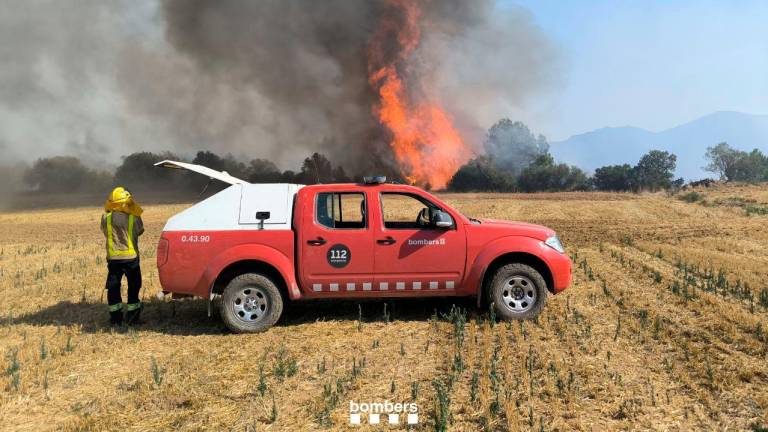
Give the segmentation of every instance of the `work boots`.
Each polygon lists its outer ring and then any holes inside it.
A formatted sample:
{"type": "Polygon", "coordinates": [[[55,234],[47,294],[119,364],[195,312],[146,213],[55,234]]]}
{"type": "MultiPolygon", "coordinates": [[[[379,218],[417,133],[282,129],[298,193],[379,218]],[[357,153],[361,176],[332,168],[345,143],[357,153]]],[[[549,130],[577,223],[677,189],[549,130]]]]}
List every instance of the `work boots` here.
{"type": "Polygon", "coordinates": [[[142,323],[140,319],[140,314],[142,309],[140,306],[139,308],[132,310],[127,311],[125,315],[125,320],[126,324],[130,326],[134,325],[138,325],[142,323]]]}
{"type": "Polygon", "coordinates": [[[123,312],[122,310],[118,310],[116,311],[111,311],[110,314],[110,325],[115,326],[119,326],[123,324],[123,312]]]}

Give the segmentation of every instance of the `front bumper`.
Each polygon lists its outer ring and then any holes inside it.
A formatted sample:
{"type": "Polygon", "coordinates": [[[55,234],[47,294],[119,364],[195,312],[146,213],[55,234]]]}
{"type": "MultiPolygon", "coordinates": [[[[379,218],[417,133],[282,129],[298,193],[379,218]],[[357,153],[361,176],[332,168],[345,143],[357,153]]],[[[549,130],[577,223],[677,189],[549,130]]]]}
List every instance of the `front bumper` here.
{"type": "Polygon", "coordinates": [[[552,250],[552,251],[547,258],[547,264],[548,264],[552,275],[553,283],[553,292],[556,294],[566,289],[571,285],[572,279],[572,260],[567,256],[569,255],[552,250]]]}

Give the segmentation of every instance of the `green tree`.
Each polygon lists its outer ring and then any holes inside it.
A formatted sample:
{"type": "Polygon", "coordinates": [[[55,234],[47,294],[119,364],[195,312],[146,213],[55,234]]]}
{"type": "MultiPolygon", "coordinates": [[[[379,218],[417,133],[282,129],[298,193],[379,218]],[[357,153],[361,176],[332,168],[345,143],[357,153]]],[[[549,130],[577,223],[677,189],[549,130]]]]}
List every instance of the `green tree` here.
{"type": "Polygon", "coordinates": [[[521,190],[528,192],[551,191],[564,191],[585,190],[589,189],[590,184],[587,176],[580,168],[562,163],[556,164],[553,158],[549,153],[545,153],[536,158],[533,163],[523,170],[518,180],[519,186],[521,190]]]}
{"type": "Polygon", "coordinates": [[[93,192],[102,191],[109,188],[112,182],[112,175],[104,171],[98,171],[88,168],[77,157],[57,156],[56,157],[44,158],[39,159],[29,168],[24,172],[24,182],[31,188],[41,192],[52,193],[93,192]]]}
{"type": "Polygon", "coordinates": [[[117,167],[114,177],[114,183],[130,190],[149,190],[153,191],[166,189],[177,189],[182,178],[173,170],[158,168],[153,165],[163,160],[180,160],[178,156],[169,152],[160,153],[144,152],[136,152],[123,157],[121,165],[117,167]]]}
{"type": "Polygon", "coordinates": [[[514,122],[507,118],[500,120],[489,129],[484,144],[486,154],[492,157],[498,168],[509,171],[515,176],[519,175],[523,169],[532,163],[538,156],[548,153],[549,145],[543,135],[534,136],[526,125],[519,121],[514,122]]]}
{"type": "Polygon", "coordinates": [[[653,150],[643,156],[633,170],[635,185],[635,189],[646,189],[654,192],[661,189],[666,189],[671,186],[676,166],[677,156],[666,151],[653,150]]]}
{"type": "Polygon", "coordinates": [[[490,156],[481,156],[471,160],[461,167],[452,177],[448,185],[449,190],[458,192],[481,191],[508,192],[515,190],[515,180],[511,173],[498,169],[490,156]]]}
{"type": "Polygon", "coordinates": [[[246,170],[247,174],[247,180],[252,183],[277,183],[281,181],[282,175],[280,171],[274,163],[265,159],[258,159],[258,158],[250,161],[249,165],[246,170]]]}
{"type": "Polygon", "coordinates": [[[601,167],[596,169],[593,178],[593,183],[596,189],[606,191],[626,191],[631,190],[632,184],[633,168],[628,164],[624,164],[622,165],[613,165],[601,167]]]}
{"type": "MultiPolygon", "coordinates": [[[[191,163],[205,166],[217,171],[223,171],[237,178],[246,179],[248,175],[246,164],[236,160],[230,153],[222,157],[211,151],[199,151],[191,163]]],[[[199,174],[188,171],[185,175],[187,185],[194,191],[205,191],[210,193],[214,193],[229,187],[229,185],[218,181],[213,181],[199,174]]]]}
{"type": "Polygon", "coordinates": [[[297,176],[298,182],[304,184],[331,183],[334,182],[334,176],[332,164],[325,155],[318,153],[314,153],[309,157],[305,158],[302,164],[301,171],[297,176]]]}
{"type": "Polygon", "coordinates": [[[733,180],[754,183],[768,181],[768,158],[759,149],[755,149],[751,152],[739,152],[739,157],[734,165],[734,169],[733,180]]]}
{"type": "Polygon", "coordinates": [[[731,181],[735,180],[736,168],[739,159],[743,157],[742,152],[732,148],[726,142],[722,142],[713,147],[708,147],[705,156],[709,163],[704,169],[711,172],[718,174],[721,180],[731,181]]]}
{"type": "Polygon", "coordinates": [[[768,181],[768,158],[760,150],[756,149],[749,153],[732,148],[725,141],[713,147],[708,147],[705,156],[709,163],[704,169],[718,174],[721,180],[730,181],[759,182],[764,181],[768,181]]]}
{"type": "Polygon", "coordinates": [[[281,175],[281,181],[287,183],[300,183],[299,174],[292,170],[285,170],[281,175]]]}
{"type": "Polygon", "coordinates": [[[343,167],[341,166],[336,166],[332,171],[332,173],[333,181],[337,183],[347,183],[352,181],[352,179],[348,176],[347,175],[343,167]]]}
{"type": "Polygon", "coordinates": [[[233,176],[239,178],[245,178],[247,175],[247,169],[244,163],[241,162],[236,159],[230,154],[228,154],[222,157],[210,151],[199,151],[191,162],[194,164],[199,164],[218,171],[224,171],[233,176]]]}

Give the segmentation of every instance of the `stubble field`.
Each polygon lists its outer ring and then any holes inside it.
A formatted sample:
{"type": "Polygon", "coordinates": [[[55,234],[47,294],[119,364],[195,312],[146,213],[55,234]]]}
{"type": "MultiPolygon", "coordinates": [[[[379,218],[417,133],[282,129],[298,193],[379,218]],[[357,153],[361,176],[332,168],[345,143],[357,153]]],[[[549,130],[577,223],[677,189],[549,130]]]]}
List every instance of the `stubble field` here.
{"type": "Polygon", "coordinates": [[[147,206],[144,219],[147,231],[142,238],[144,325],[134,329],[113,330],[108,326],[103,286],[106,273],[98,207],[0,214],[0,429],[7,430],[394,430],[395,426],[349,426],[349,402],[417,402],[420,415],[416,430],[588,430],[750,430],[768,426],[768,215],[768,189],[752,186],[723,186],[699,191],[702,195],[576,193],[558,194],[476,194],[442,195],[467,216],[519,220],[556,228],[575,264],[573,287],[551,298],[537,322],[492,323],[486,311],[475,311],[472,301],[391,301],[298,304],[290,306],[277,326],[259,335],[231,335],[215,314],[208,319],[204,300],[158,301],[154,249],[165,220],[186,205],[147,206]]]}

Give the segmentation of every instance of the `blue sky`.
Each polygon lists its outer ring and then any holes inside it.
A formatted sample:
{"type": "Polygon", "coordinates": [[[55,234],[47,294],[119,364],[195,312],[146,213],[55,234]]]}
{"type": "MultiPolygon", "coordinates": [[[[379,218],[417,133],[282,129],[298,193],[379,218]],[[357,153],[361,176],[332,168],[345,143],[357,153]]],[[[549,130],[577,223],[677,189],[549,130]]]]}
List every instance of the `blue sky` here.
{"type": "Polygon", "coordinates": [[[612,1],[500,0],[500,8],[522,6],[530,11],[535,21],[560,50],[564,72],[560,83],[531,106],[528,121],[535,130],[544,134],[552,141],[605,126],[636,126],[656,131],[669,128],[715,111],[729,110],[760,114],[768,114],[768,1],[612,1]]]}

